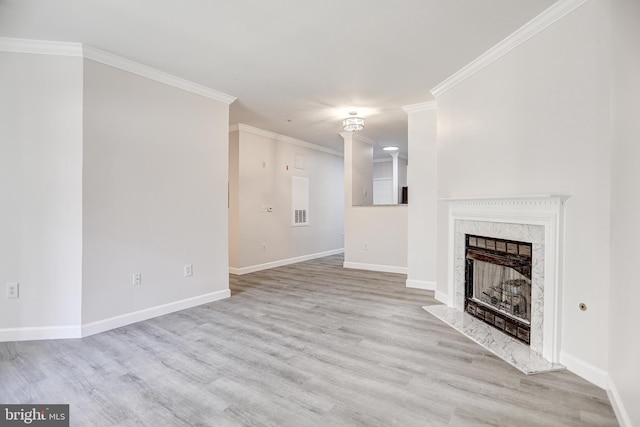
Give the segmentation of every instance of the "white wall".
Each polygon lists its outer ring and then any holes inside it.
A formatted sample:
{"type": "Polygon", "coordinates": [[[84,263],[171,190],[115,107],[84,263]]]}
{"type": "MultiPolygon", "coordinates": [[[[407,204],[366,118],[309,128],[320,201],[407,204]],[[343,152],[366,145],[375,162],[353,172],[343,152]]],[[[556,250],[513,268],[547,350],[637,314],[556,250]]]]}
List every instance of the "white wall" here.
{"type": "Polygon", "coordinates": [[[237,241],[231,243],[237,246],[238,258],[231,257],[231,272],[240,274],[325,254],[342,252],[344,228],[343,160],[341,156],[311,148],[290,143],[274,134],[241,125],[239,130],[231,132],[231,141],[238,144],[238,163],[237,174],[230,177],[230,187],[235,189],[238,198],[236,215],[238,228],[237,241]],[[309,225],[293,227],[291,209],[291,176],[305,177],[309,179],[309,225]],[[296,169],[295,164],[296,155],[304,157],[304,169],[296,169]],[[266,207],[272,208],[272,212],[265,212],[266,207]]]}
{"type": "MultiPolygon", "coordinates": [[[[562,348],[561,361],[571,369],[601,385],[605,382],[608,365],[609,317],[609,198],[610,194],[609,127],[609,63],[608,2],[590,1],[440,96],[438,102],[438,197],[534,194],[562,194],[572,196],[566,204],[564,277],[562,299],[562,348]],[[578,304],[584,302],[588,311],[579,311],[578,304]]],[[[438,292],[447,293],[447,210],[441,209],[438,221],[438,292]]]]}
{"type": "Polygon", "coordinates": [[[408,160],[399,156],[398,161],[398,203],[402,203],[402,188],[407,186],[408,178],[408,160]]]}
{"type": "Polygon", "coordinates": [[[373,205],[388,204],[393,204],[393,168],[392,157],[387,157],[389,158],[374,159],[373,164],[373,205]]]}
{"type": "Polygon", "coordinates": [[[240,165],[239,150],[239,132],[229,132],[229,214],[229,266],[236,268],[239,266],[239,240],[240,236],[239,221],[239,169],[240,165]]]}
{"type": "Polygon", "coordinates": [[[70,327],[67,335],[77,334],[80,321],[82,243],[82,62],[80,58],[0,52],[0,237],[0,340],[40,338],[40,332],[52,327],[58,330],[70,327]],[[20,299],[5,299],[5,286],[7,282],[20,282],[20,299]]]}
{"type": "MultiPolygon", "coordinates": [[[[361,171],[366,168],[365,162],[372,166],[372,159],[366,154],[368,144],[349,132],[344,132],[344,160],[345,216],[344,267],[401,273],[406,273],[407,265],[407,205],[383,206],[354,206],[351,202],[357,199],[351,192],[360,192],[364,182],[361,171]]],[[[368,182],[372,182],[370,177],[368,182]]]]}
{"type": "Polygon", "coordinates": [[[348,212],[345,228],[345,256],[344,267],[378,271],[384,271],[405,274],[407,270],[407,205],[389,205],[385,206],[355,206],[347,208],[348,212]]]}
{"type": "Polygon", "coordinates": [[[640,313],[637,308],[637,303],[640,299],[640,289],[638,277],[638,259],[640,236],[640,224],[637,219],[640,208],[640,127],[640,108],[637,103],[640,98],[640,84],[638,77],[640,65],[640,3],[635,0],[614,0],[613,5],[613,92],[612,101],[613,135],[611,197],[611,289],[609,368],[613,389],[620,403],[626,425],[640,426],[640,368],[638,362],[640,358],[640,341],[637,330],[640,325],[640,313]]]}
{"type": "MultiPolygon", "coordinates": [[[[393,183],[389,186],[388,180],[393,180],[393,156],[386,158],[382,158],[374,159],[373,163],[374,197],[373,204],[394,204],[393,199],[393,183]],[[385,184],[376,187],[376,182],[385,184]],[[381,194],[377,193],[380,188],[381,194]],[[376,199],[383,200],[378,202],[376,199]]],[[[408,163],[406,158],[398,157],[397,167],[398,165],[398,199],[396,203],[402,203],[402,188],[407,185],[407,175],[408,163]]]]}
{"type": "Polygon", "coordinates": [[[392,161],[393,159],[389,156],[388,158],[384,158],[378,159],[373,160],[373,179],[393,178],[393,166],[392,161]]]}
{"type": "Polygon", "coordinates": [[[353,139],[352,148],[351,177],[351,191],[352,197],[350,205],[365,206],[373,204],[373,147],[370,143],[356,137],[353,139]]]}
{"type": "Polygon", "coordinates": [[[227,181],[228,159],[228,105],[112,67],[89,60],[84,60],[84,100],[83,227],[84,239],[82,312],[83,324],[95,322],[193,298],[214,299],[228,295],[227,181]],[[193,276],[185,279],[182,268],[186,264],[193,264],[193,276]],[[132,273],[142,273],[142,285],[132,286],[132,273]]]}
{"type": "Polygon", "coordinates": [[[436,284],[436,271],[437,247],[436,243],[437,229],[436,215],[437,209],[437,188],[436,184],[437,168],[437,146],[436,109],[431,109],[408,113],[408,140],[410,167],[408,169],[409,197],[408,214],[408,268],[407,286],[435,290],[436,284]]]}

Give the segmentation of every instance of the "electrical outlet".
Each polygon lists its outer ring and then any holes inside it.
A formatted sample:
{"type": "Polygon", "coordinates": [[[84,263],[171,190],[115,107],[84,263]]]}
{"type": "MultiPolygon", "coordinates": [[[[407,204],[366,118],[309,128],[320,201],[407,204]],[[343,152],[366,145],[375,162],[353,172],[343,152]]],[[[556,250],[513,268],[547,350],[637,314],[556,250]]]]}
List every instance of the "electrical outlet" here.
{"type": "Polygon", "coordinates": [[[267,251],[267,245],[266,243],[262,243],[262,249],[263,251],[267,251]]]}
{"type": "Polygon", "coordinates": [[[133,279],[132,281],[133,285],[141,285],[142,277],[141,273],[134,273],[133,275],[133,279]]]}
{"type": "Polygon", "coordinates": [[[364,242],[363,244],[363,248],[364,250],[368,250],[368,242],[364,242]]]}
{"type": "Polygon", "coordinates": [[[193,271],[192,264],[186,264],[188,265],[184,265],[184,277],[189,277],[193,276],[193,271]]]}
{"type": "Polygon", "coordinates": [[[6,283],[6,297],[12,299],[14,299],[19,298],[19,283],[6,283]]]}

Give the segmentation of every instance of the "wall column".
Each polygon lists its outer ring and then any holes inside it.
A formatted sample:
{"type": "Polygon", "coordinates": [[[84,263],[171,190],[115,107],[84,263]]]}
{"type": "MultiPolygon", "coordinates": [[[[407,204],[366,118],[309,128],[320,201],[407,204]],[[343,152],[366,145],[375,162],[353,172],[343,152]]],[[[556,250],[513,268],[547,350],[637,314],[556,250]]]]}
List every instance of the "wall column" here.
{"type": "Polygon", "coordinates": [[[436,169],[437,162],[436,103],[433,101],[402,107],[408,115],[408,148],[410,162],[421,167],[408,167],[408,180],[410,195],[408,207],[408,274],[405,286],[430,290],[436,290],[436,266],[437,202],[436,169]]]}

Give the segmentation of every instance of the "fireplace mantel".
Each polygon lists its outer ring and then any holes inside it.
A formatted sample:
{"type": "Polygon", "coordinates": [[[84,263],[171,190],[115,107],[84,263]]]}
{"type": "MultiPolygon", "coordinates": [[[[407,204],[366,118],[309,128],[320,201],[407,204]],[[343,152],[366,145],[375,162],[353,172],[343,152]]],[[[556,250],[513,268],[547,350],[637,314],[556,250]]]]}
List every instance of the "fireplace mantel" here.
{"type": "Polygon", "coordinates": [[[448,204],[449,231],[448,246],[448,279],[447,306],[460,312],[464,312],[464,237],[465,233],[508,239],[533,243],[538,265],[534,265],[534,273],[538,277],[534,281],[536,306],[533,310],[537,321],[532,323],[532,334],[531,349],[539,353],[543,358],[552,363],[559,363],[561,322],[560,304],[562,281],[562,257],[564,210],[564,204],[569,197],[564,195],[538,194],[532,195],[488,196],[476,197],[457,197],[440,199],[448,204]]]}

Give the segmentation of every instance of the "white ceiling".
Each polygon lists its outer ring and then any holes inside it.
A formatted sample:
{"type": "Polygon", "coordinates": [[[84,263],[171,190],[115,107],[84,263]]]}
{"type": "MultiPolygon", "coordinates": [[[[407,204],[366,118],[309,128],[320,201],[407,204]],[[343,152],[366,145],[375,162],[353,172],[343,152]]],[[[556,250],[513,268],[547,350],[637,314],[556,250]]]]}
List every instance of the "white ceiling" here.
{"type": "Polygon", "coordinates": [[[406,154],[407,118],[401,107],[432,100],[429,90],[549,7],[554,0],[183,0],[0,0],[0,36],[42,40],[80,42],[121,56],[237,97],[230,110],[230,122],[246,124],[342,151],[341,120],[350,110],[357,110],[366,120],[363,135],[375,141],[378,147],[391,144],[400,145],[406,154]]]}

